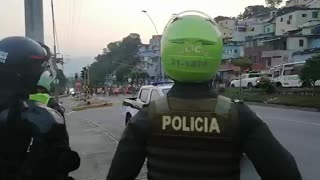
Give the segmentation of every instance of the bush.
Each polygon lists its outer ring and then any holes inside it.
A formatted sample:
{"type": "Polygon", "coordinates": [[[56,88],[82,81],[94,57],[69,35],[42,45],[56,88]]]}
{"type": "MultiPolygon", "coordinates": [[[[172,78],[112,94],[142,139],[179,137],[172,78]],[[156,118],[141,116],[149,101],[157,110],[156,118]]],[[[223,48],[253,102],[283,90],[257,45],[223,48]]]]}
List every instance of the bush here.
{"type": "Polygon", "coordinates": [[[265,77],[261,77],[259,87],[260,87],[266,92],[264,93],[271,94],[272,94],[276,92],[277,90],[275,86],[271,81],[269,78],[265,77]]]}

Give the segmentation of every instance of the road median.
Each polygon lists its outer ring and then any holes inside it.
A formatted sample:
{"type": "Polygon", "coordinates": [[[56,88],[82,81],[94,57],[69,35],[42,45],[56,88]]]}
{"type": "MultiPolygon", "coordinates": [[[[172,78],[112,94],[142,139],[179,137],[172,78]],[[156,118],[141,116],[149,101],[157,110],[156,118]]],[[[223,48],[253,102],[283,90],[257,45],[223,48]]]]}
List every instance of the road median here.
{"type": "Polygon", "coordinates": [[[84,102],[80,102],[80,103],[71,109],[74,111],[79,111],[89,109],[105,107],[111,106],[114,104],[112,103],[107,101],[96,99],[92,99],[90,100],[85,100],[84,102]]]}
{"type": "Polygon", "coordinates": [[[232,99],[240,99],[246,102],[255,103],[257,103],[261,105],[266,105],[271,106],[275,105],[291,107],[296,109],[307,110],[311,108],[315,111],[320,111],[320,96],[310,96],[294,94],[281,94],[277,93],[269,94],[260,89],[243,89],[240,97],[239,89],[235,89],[230,88],[232,89],[225,89],[225,90],[222,94],[232,99]]]}

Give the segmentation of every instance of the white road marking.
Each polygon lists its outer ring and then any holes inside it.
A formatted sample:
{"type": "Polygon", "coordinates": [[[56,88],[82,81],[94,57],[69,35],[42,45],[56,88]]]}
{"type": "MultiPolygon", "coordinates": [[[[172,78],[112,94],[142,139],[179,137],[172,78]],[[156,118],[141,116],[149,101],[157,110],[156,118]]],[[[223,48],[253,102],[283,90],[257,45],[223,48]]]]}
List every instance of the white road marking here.
{"type": "Polygon", "coordinates": [[[265,117],[261,119],[267,119],[273,121],[285,121],[298,123],[303,124],[313,125],[320,126],[320,123],[314,123],[302,121],[293,120],[283,119],[272,117],[265,117]]]}
{"type": "Polygon", "coordinates": [[[66,116],[68,116],[75,112],[76,111],[73,111],[66,113],[66,116]]]}

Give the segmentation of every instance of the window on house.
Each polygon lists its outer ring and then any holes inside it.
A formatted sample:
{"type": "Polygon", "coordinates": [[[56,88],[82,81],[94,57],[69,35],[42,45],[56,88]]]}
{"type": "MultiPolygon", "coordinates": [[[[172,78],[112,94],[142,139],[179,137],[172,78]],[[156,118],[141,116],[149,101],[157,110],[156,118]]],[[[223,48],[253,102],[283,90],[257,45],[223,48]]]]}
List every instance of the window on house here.
{"type": "Polygon", "coordinates": [[[290,15],[289,18],[289,20],[292,20],[292,15],[290,15]]]}
{"type": "Polygon", "coordinates": [[[291,21],[289,20],[288,19],[287,24],[291,24],[291,21]]]}
{"type": "Polygon", "coordinates": [[[281,18],[280,21],[283,22],[283,18],[281,18]]]}
{"type": "Polygon", "coordinates": [[[318,18],[318,12],[312,12],[312,18],[318,18]]]}
{"type": "Polygon", "coordinates": [[[235,48],[234,53],[238,53],[238,50],[236,49],[235,48]]]}
{"type": "Polygon", "coordinates": [[[270,32],[270,28],[267,28],[267,32],[270,32]]]}
{"type": "Polygon", "coordinates": [[[304,46],[304,41],[305,40],[301,39],[299,41],[299,46],[302,47],[304,46]]]}
{"type": "Polygon", "coordinates": [[[267,66],[271,66],[271,59],[268,59],[267,64],[267,66]]]}
{"type": "Polygon", "coordinates": [[[302,14],[302,17],[305,17],[303,18],[307,17],[307,14],[302,14]]]}
{"type": "Polygon", "coordinates": [[[226,21],[225,24],[228,24],[228,21],[226,21]]]}

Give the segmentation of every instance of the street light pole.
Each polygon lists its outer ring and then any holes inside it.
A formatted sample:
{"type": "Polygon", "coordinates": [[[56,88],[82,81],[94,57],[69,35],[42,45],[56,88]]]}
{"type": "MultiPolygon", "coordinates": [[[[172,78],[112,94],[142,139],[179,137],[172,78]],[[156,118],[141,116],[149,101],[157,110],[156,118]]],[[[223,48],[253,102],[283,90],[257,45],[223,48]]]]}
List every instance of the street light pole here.
{"type": "Polygon", "coordinates": [[[157,34],[158,36],[159,34],[157,28],[154,22],[150,16],[147,12],[146,10],[142,10],[141,12],[145,13],[148,17],[152,23],[154,27],[157,34]]]}
{"type": "MultiPolygon", "coordinates": [[[[145,13],[148,17],[152,23],[157,34],[158,36],[159,34],[157,28],[154,22],[151,17],[146,10],[142,10],[141,12],[145,13]]],[[[162,80],[162,68],[161,57],[159,57],[159,65],[160,77],[162,80]]]]}

